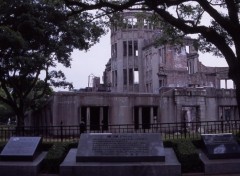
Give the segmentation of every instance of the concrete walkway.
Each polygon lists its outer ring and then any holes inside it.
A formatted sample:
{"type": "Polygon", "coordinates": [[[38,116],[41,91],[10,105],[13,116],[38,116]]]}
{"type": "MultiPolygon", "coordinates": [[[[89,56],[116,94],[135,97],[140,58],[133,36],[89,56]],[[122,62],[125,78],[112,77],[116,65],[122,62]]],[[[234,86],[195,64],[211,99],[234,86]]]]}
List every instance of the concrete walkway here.
{"type": "Polygon", "coordinates": [[[210,174],[198,173],[185,173],[181,175],[184,176],[239,176],[240,174],[212,174],[208,175],[210,174]]]}
{"type": "MultiPolygon", "coordinates": [[[[203,173],[185,173],[180,176],[239,176],[240,174],[225,174],[217,175],[219,174],[215,175],[217,174],[211,175],[207,175],[203,173]]],[[[59,176],[59,174],[40,174],[37,176],[59,176]]]]}

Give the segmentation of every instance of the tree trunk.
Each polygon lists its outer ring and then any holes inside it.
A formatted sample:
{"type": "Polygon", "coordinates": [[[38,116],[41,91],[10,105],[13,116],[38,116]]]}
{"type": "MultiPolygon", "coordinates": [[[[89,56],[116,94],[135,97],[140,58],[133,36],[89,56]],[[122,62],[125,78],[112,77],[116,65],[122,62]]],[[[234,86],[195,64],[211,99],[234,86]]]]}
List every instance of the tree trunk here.
{"type": "Polygon", "coordinates": [[[234,81],[234,82],[236,86],[236,96],[237,104],[239,119],[240,117],[240,79],[236,81],[234,81]]]}
{"type": "Polygon", "coordinates": [[[16,134],[20,136],[24,136],[25,132],[24,131],[24,112],[20,111],[19,110],[16,114],[17,118],[17,121],[16,134]]]}
{"type": "Polygon", "coordinates": [[[239,67],[240,69],[240,64],[235,64],[235,66],[233,67],[229,67],[229,78],[232,79],[236,87],[236,99],[237,103],[238,113],[239,119],[240,117],[240,71],[239,67]]]}

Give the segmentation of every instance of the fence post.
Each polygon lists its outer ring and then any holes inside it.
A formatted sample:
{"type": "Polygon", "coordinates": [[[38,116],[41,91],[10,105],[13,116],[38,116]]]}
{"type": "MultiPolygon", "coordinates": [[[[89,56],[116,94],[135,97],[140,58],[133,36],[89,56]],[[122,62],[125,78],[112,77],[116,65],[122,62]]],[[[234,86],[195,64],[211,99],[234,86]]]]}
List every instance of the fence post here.
{"type": "Polygon", "coordinates": [[[84,133],[86,129],[86,127],[85,122],[81,121],[79,125],[80,130],[80,134],[84,133]]]}
{"type": "Polygon", "coordinates": [[[222,134],[224,131],[224,129],[223,120],[221,120],[221,128],[222,134]]]}
{"type": "Polygon", "coordinates": [[[60,134],[61,142],[63,142],[63,122],[61,120],[60,125],[60,134]]]}
{"type": "Polygon", "coordinates": [[[183,122],[183,124],[184,130],[183,128],[184,133],[184,137],[186,140],[187,130],[187,123],[185,122],[183,122]]]}

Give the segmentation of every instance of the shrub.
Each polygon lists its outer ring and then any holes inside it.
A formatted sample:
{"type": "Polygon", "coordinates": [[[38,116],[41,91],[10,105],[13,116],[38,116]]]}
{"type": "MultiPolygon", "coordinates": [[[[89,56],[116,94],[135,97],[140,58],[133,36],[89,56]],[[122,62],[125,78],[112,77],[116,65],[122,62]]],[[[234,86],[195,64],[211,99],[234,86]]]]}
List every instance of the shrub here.
{"type": "MultiPolygon", "coordinates": [[[[164,141],[164,147],[172,147],[174,151],[175,152],[179,162],[181,163],[182,172],[184,173],[195,172],[203,172],[203,164],[199,158],[198,152],[196,147],[193,145],[192,141],[188,140],[183,140],[178,139],[174,140],[164,141]]],[[[199,141],[197,144],[201,145],[200,144],[199,141]]]]}
{"type": "Polygon", "coordinates": [[[42,165],[42,172],[47,173],[58,173],[59,171],[59,167],[61,163],[64,159],[66,155],[70,148],[70,143],[54,143],[50,149],[49,150],[46,157],[44,159],[42,165]]]}
{"type": "Polygon", "coordinates": [[[199,160],[199,155],[197,150],[196,148],[190,140],[173,140],[172,142],[172,146],[180,163],[181,163],[182,171],[183,173],[194,172],[203,172],[203,165],[200,159],[199,160]]]}
{"type": "Polygon", "coordinates": [[[0,154],[3,149],[6,143],[0,142],[0,154]]]}

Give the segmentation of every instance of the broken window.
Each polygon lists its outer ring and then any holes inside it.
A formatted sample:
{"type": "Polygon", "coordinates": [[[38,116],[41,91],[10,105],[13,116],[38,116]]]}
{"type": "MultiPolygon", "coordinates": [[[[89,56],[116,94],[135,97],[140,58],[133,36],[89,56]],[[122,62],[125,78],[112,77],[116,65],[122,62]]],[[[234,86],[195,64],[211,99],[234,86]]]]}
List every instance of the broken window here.
{"type": "Polygon", "coordinates": [[[91,107],[90,110],[90,130],[100,130],[100,115],[99,117],[100,113],[100,108],[98,107],[91,107]]]}
{"type": "Polygon", "coordinates": [[[190,53],[190,46],[185,46],[186,52],[186,53],[190,53]]]}
{"type": "Polygon", "coordinates": [[[195,124],[192,122],[199,122],[200,120],[200,110],[199,106],[183,106],[182,109],[181,118],[182,126],[182,130],[186,130],[188,131],[190,130],[197,131],[201,130],[199,125],[197,124],[199,123],[195,124]]]}
{"type": "Polygon", "coordinates": [[[133,28],[137,28],[137,18],[132,18],[132,24],[133,28]]]}
{"type": "Polygon", "coordinates": [[[95,130],[99,131],[100,130],[105,131],[103,130],[108,130],[108,111],[109,107],[107,106],[82,106],[81,109],[81,121],[85,123],[86,127],[90,127],[90,130],[96,131],[95,130]]]}
{"type": "Polygon", "coordinates": [[[220,120],[228,120],[226,121],[238,119],[238,117],[237,119],[238,115],[237,106],[219,106],[219,116],[220,120]]]}
{"type": "Polygon", "coordinates": [[[220,88],[225,89],[233,89],[234,88],[234,84],[232,80],[228,79],[223,79],[221,80],[220,81],[220,88]]]}
{"type": "Polygon", "coordinates": [[[86,124],[87,120],[86,122],[87,116],[87,107],[83,106],[82,108],[81,106],[81,116],[80,120],[81,118],[80,123],[83,122],[86,124]]]}
{"type": "Polygon", "coordinates": [[[159,60],[160,64],[165,64],[166,62],[165,56],[164,53],[164,49],[163,48],[159,48],[158,50],[159,60]]]}
{"type": "Polygon", "coordinates": [[[122,28],[125,29],[127,28],[128,24],[128,19],[123,19],[123,21],[122,28]]]}
{"type": "Polygon", "coordinates": [[[162,87],[166,86],[165,85],[165,80],[164,79],[160,79],[159,82],[159,88],[162,87]]]}
{"type": "Polygon", "coordinates": [[[128,56],[133,56],[133,41],[128,41],[128,56]]]}
{"type": "Polygon", "coordinates": [[[158,48],[158,52],[160,59],[162,56],[162,52],[161,47],[159,50],[158,48]]]}
{"type": "Polygon", "coordinates": [[[145,18],[144,21],[144,29],[148,29],[148,22],[145,18]]]}
{"type": "Polygon", "coordinates": [[[151,124],[156,123],[157,123],[158,109],[158,107],[156,106],[134,106],[134,121],[135,129],[139,129],[139,127],[142,127],[142,129],[150,129],[152,127],[151,124]]]}
{"type": "Polygon", "coordinates": [[[129,84],[132,85],[133,83],[133,69],[131,69],[133,68],[129,69],[129,84]]]}
{"type": "Polygon", "coordinates": [[[139,107],[136,107],[135,105],[134,110],[134,123],[135,129],[139,129],[139,107]]]}
{"type": "Polygon", "coordinates": [[[114,52],[115,50],[114,54],[116,54],[113,56],[117,57],[117,43],[115,43],[114,46],[114,52]]]}
{"type": "Polygon", "coordinates": [[[112,85],[115,86],[115,73],[116,72],[112,71],[112,85]]]}
{"type": "Polygon", "coordinates": [[[123,69],[123,84],[126,85],[127,85],[127,69],[123,69]]]}
{"type": "Polygon", "coordinates": [[[139,84],[139,73],[138,68],[135,68],[134,71],[134,84],[139,84]]]}
{"type": "Polygon", "coordinates": [[[117,86],[117,70],[115,70],[115,80],[114,78],[115,82],[115,86],[117,86]]]}
{"type": "Polygon", "coordinates": [[[114,48],[112,44],[111,46],[111,53],[112,59],[114,56],[114,48]]]}
{"type": "Polygon", "coordinates": [[[116,43],[112,45],[112,58],[116,58],[117,56],[117,43],[116,43]]]}
{"type": "Polygon", "coordinates": [[[127,56],[127,42],[125,41],[123,41],[123,56],[127,56]]]}
{"type": "Polygon", "coordinates": [[[190,59],[187,63],[188,68],[188,72],[189,74],[193,74],[194,72],[194,65],[190,59]]]}
{"type": "Polygon", "coordinates": [[[138,41],[134,41],[134,56],[138,56],[138,41]]]}
{"type": "Polygon", "coordinates": [[[132,19],[127,19],[127,27],[128,29],[132,29],[132,19]]]}
{"type": "Polygon", "coordinates": [[[151,119],[151,114],[150,107],[142,107],[142,128],[145,129],[150,129],[151,119]]]}

